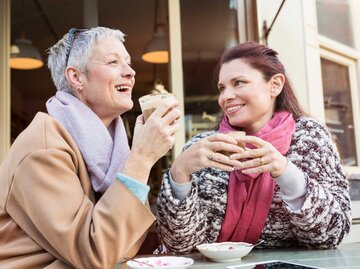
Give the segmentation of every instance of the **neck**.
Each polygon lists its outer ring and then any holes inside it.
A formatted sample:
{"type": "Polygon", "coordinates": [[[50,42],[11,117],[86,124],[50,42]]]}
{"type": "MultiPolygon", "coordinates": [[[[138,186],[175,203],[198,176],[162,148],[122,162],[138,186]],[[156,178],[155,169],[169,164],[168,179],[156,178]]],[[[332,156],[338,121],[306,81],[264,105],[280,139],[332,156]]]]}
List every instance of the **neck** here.
{"type": "Polygon", "coordinates": [[[260,131],[272,118],[274,114],[274,112],[273,112],[270,114],[264,115],[264,117],[262,117],[260,121],[257,122],[250,126],[243,127],[242,129],[249,135],[254,134],[260,131]]]}

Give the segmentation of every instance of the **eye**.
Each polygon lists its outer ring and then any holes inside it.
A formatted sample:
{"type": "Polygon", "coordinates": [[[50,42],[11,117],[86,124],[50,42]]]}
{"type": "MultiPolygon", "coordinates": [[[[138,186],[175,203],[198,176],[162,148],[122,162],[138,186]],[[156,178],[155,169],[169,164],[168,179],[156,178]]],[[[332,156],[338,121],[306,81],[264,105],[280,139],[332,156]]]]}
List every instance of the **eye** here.
{"type": "Polygon", "coordinates": [[[218,88],[218,90],[220,94],[224,92],[225,88],[224,86],[219,85],[218,88]]]}
{"type": "Polygon", "coordinates": [[[118,60],[116,59],[111,59],[113,60],[109,60],[109,64],[117,64],[118,62],[118,60]]]}
{"type": "Polygon", "coordinates": [[[235,86],[237,86],[244,83],[244,81],[240,80],[235,80],[234,85],[235,86]]]}

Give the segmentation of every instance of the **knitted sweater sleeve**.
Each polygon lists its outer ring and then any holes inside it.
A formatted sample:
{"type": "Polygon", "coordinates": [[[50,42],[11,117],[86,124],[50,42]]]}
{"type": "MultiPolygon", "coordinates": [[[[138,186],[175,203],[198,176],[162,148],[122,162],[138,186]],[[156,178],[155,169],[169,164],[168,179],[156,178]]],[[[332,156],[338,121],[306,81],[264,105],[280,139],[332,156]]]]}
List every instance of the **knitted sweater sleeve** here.
{"type": "Polygon", "coordinates": [[[351,223],[351,213],[349,191],[349,184],[342,166],[340,160],[336,147],[328,130],[320,123],[312,119],[306,118],[301,118],[297,124],[297,128],[292,141],[288,156],[296,166],[304,172],[307,183],[307,194],[303,205],[300,210],[293,211],[287,207],[289,213],[292,231],[301,245],[316,248],[335,248],[349,231],[351,223]]]}
{"type": "MultiPolygon", "coordinates": [[[[281,201],[281,193],[277,187],[269,214],[260,239],[265,239],[263,246],[272,247],[303,246],[313,248],[335,248],[349,231],[351,220],[351,215],[349,191],[349,184],[342,167],[336,147],[328,130],[320,123],[310,118],[300,118],[297,122],[291,145],[287,155],[290,161],[303,172],[307,185],[307,191],[303,205],[299,210],[292,210],[286,203],[281,201]]],[[[158,198],[158,210],[157,227],[159,236],[166,252],[179,253],[191,252],[197,244],[215,242],[219,234],[226,210],[228,183],[228,173],[219,170],[207,168],[192,174],[192,189],[190,195],[182,201],[174,198],[167,173],[164,176],[163,183],[158,198]]],[[[185,149],[200,139],[210,134],[205,133],[196,137],[185,145],[185,149]]]]}
{"type": "MultiPolygon", "coordinates": [[[[199,244],[215,241],[219,233],[225,210],[228,174],[219,170],[209,169],[204,169],[192,174],[192,187],[190,195],[181,201],[174,196],[169,181],[169,170],[165,173],[162,184],[157,203],[157,228],[158,234],[163,245],[159,252],[178,253],[187,253],[191,251],[199,244]]],[[[207,136],[212,133],[208,132],[199,135],[195,137],[185,145],[184,150],[200,139],[207,136]]]]}

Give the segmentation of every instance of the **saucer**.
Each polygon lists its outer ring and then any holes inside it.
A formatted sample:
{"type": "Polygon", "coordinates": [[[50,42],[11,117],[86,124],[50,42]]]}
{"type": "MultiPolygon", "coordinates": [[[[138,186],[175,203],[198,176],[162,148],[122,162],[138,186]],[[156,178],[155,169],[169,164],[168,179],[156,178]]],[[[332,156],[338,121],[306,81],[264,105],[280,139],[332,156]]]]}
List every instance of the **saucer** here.
{"type": "Polygon", "coordinates": [[[159,257],[137,258],[133,259],[136,260],[136,261],[131,260],[126,262],[126,263],[130,268],[135,269],[165,269],[163,268],[170,269],[185,269],[192,265],[194,263],[193,259],[189,258],[172,256],[159,256],[159,257]],[[152,265],[152,267],[147,265],[147,264],[152,265]],[[143,263],[140,262],[145,262],[143,263]]]}

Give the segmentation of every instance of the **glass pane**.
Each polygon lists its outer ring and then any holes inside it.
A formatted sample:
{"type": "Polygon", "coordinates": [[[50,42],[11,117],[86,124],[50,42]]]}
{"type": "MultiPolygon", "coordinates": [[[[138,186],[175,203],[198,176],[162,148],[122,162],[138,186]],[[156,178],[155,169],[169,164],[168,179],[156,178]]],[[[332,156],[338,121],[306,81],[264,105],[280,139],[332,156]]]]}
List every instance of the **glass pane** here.
{"type": "Polygon", "coordinates": [[[126,118],[129,122],[132,128],[136,118],[141,112],[138,100],[142,95],[149,94],[154,88],[155,82],[161,82],[164,86],[166,90],[169,90],[169,72],[168,63],[161,63],[161,64],[146,62],[141,58],[148,44],[153,40],[154,34],[160,24],[164,26],[166,41],[168,44],[168,12],[167,0],[146,0],[148,1],[139,0],[123,1],[99,1],[99,17],[100,25],[105,25],[111,28],[119,29],[126,34],[125,46],[131,56],[132,61],[132,65],[136,72],[136,82],[132,94],[134,104],[134,108],[130,111],[126,113],[126,118]],[[121,11],[121,17],[119,20],[119,11],[121,11]],[[132,20],[136,16],[136,21],[132,20]]]}
{"type": "Polygon", "coordinates": [[[185,113],[186,129],[186,138],[188,139],[197,133],[207,130],[212,130],[216,119],[216,114],[220,111],[217,102],[218,93],[216,88],[213,73],[219,56],[226,47],[232,46],[238,43],[237,12],[236,1],[212,0],[213,1],[203,0],[180,0],[181,9],[182,44],[184,83],[185,113]],[[199,16],[199,14],[203,14],[206,7],[206,16],[199,16]],[[204,31],[204,29],[211,29],[211,31],[204,31]]]}
{"type": "Polygon", "coordinates": [[[348,67],[322,58],[321,60],[322,76],[324,92],[324,99],[326,123],[334,135],[335,140],[338,144],[339,151],[345,166],[355,166],[359,164],[356,156],[355,139],[353,120],[352,105],[349,78],[348,67]]]}
{"type": "Polygon", "coordinates": [[[351,47],[354,47],[353,35],[353,31],[351,21],[350,5],[348,0],[316,0],[317,11],[318,29],[319,33],[327,37],[335,40],[351,47]]]}
{"type": "MultiPolygon", "coordinates": [[[[168,64],[154,64],[143,61],[141,57],[146,46],[153,36],[156,22],[164,24],[167,32],[168,28],[167,0],[142,0],[120,1],[112,0],[110,1],[98,1],[98,11],[99,25],[119,29],[126,34],[125,45],[131,56],[134,69],[137,73],[135,86],[133,92],[134,108],[124,116],[129,123],[131,132],[137,115],[141,113],[137,99],[142,95],[150,93],[154,86],[155,81],[161,81],[169,91],[169,85],[168,64]]],[[[47,58],[46,50],[65,34],[72,27],[83,28],[84,6],[85,1],[80,0],[58,1],[41,1],[36,5],[35,1],[11,0],[11,42],[19,38],[24,34],[40,52],[45,63],[47,58]],[[49,25],[44,18],[51,20],[49,25]],[[44,11],[43,15],[39,7],[44,11]]],[[[56,92],[48,69],[45,65],[39,69],[29,70],[21,70],[11,69],[12,135],[12,141],[30,122],[38,110],[46,112],[45,101],[56,92]]]]}
{"type": "MultiPolygon", "coordinates": [[[[142,96],[150,93],[155,90],[155,83],[161,83],[164,88],[169,91],[169,63],[152,63],[144,61],[142,57],[146,47],[153,39],[159,24],[164,25],[166,42],[168,43],[168,4],[167,0],[132,0],[130,1],[122,0],[120,1],[99,1],[99,16],[100,24],[112,28],[119,29],[126,34],[125,46],[131,56],[132,66],[136,72],[136,82],[132,92],[132,97],[134,104],[133,109],[125,113],[123,118],[131,134],[133,130],[136,118],[141,112],[140,106],[138,100],[142,96]]],[[[154,210],[157,194],[160,188],[163,172],[171,165],[171,151],[156,163],[151,171],[148,183],[150,186],[149,201],[154,210]]]]}
{"type": "MultiPolygon", "coordinates": [[[[134,108],[123,116],[127,128],[130,140],[136,118],[141,112],[137,99],[142,95],[150,93],[156,81],[161,81],[167,90],[169,85],[168,64],[154,64],[143,61],[141,57],[148,42],[152,39],[155,29],[155,23],[165,24],[166,31],[168,29],[167,14],[168,9],[167,0],[147,0],[115,1],[99,1],[98,8],[99,24],[112,28],[119,29],[126,34],[125,45],[131,56],[133,67],[137,73],[135,86],[132,93],[134,104],[134,108]]],[[[12,0],[11,5],[11,42],[24,34],[41,53],[43,60],[47,60],[46,50],[65,34],[72,27],[83,28],[83,10],[85,2],[80,0],[62,1],[55,1],[52,5],[43,0],[39,4],[44,10],[46,17],[50,19],[53,24],[53,29],[48,25],[34,1],[12,0]]],[[[37,111],[46,111],[45,103],[48,98],[55,94],[56,90],[48,69],[45,65],[39,69],[29,70],[21,70],[11,69],[11,101],[12,117],[11,122],[12,142],[22,130],[30,123],[37,111]]],[[[171,157],[170,153],[158,161],[152,170],[149,182],[151,186],[150,202],[155,204],[157,191],[159,188],[163,170],[169,166],[171,157]]]]}
{"type": "MultiPolygon", "coordinates": [[[[168,39],[168,0],[109,0],[107,1],[98,1],[98,11],[99,25],[119,29],[127,35],[125,45],[131,56],[133,67],[137,73],[135,86],[132,94],[135,107],[124,115],[124,119],[130,140],[136,118],[141,112],[137,99],[142,95],[150,93],[154,88],[154,83],[158,81],[162,82],[165,88],[169,90],[169,64],[155,64],[142,61],[142,55],[146,46],[153,36],[156,29],[156,24],[165,24],[166,34],[168,39]]],[[[39,1],[11,0],[11,43],[24,34],[40,52],[44,60],[47,60],[46,50],[65,34],[72,27],[83,28],[84,7],[87,1],[77,0],[55,1],[39,1]]],[[[12,113],[11,126],[12,140],[14,140],[23,129],[27,127],[37,111],[46,111],[45,103],[48,98],[55,94],[56,90],[48,69],[45,65],[39,69],[29,70],[21,70],[11,69],[11,105],[12,113]]],[[[171,160],[170,152],[153,166],[149,179],[150,190],[149,199],[150,205],[154,208],[164,169],[168,167],[171,160]]],[[[140,253],[150,254],[160,244],[157,240],[156,233],[150,230],[147,241],[143,244],[140,253]]]]}

